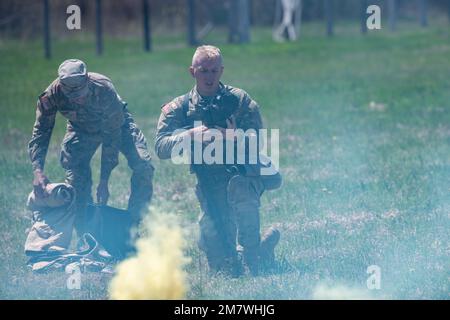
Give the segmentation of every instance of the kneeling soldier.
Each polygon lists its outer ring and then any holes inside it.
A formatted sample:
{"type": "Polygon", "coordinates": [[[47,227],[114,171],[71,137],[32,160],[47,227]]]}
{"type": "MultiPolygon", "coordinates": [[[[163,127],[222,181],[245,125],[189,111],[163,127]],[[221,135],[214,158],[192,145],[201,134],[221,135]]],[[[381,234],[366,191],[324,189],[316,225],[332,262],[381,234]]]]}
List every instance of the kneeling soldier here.
{"type": "MultiPolygon", "coordinates": [[[[264,190],[278,188],[281,184],[281,175],[277,174],[266,178],[249,170],[250,166],[238,166],[234,164],[209,164],[203,163],[191,165],[191,171],[195,173],[198,181],[196,192],[203,212],[200,222],[200,237],[199,246],[206,254],[210,270],[221,271],[234,275],[241,274],[241,265],[237,248],[243,248],[244,263],[252,274],[257,275],[260,264],[274,259],[273,251],[280,237],[279,231],[271,227],[261,238],[260,233],[260,198],[264,190]]],[[[225,143],[227,139],[226,129],[258,130],[262,128],[262,121],[257,103],[243,90],[222,84],[220,80],[223,71],[222,58],[219,48],[211,46],[201,46],[195,51],[190,72],[197,84],[190,92],[171,101],[163,106],[158,125],[155,148],[158,156],[162,159],[171,158],[174,147],[188,139],[200,139],[203,144],[213,129],[219,129],[225,143]],[[180,133],[174,132],[184,127],[190,130],[180,133]],[[194,127],[194,121],[201,121],[203,125],[194,127]]]]}

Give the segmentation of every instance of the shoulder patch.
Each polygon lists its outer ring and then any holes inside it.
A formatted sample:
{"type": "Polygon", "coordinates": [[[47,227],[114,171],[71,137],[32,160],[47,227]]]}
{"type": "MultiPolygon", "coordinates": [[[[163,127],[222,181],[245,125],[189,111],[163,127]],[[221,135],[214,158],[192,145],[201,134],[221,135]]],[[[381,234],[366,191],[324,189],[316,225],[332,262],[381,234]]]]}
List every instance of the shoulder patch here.
{"type": "Polygon", "coordinates": [[[47,92],[44,92],[39,95],[39,100],[40,98],[41,102],[46,102],[48,101],[48,97],[46,93],[47,92]]]}
{"type": "Polygon", "coordinates": [[[162,112],[166,115],[172,111],[173,109],[173,103],[171,102],[163,105],[162,106],[162,112]]]}
{"type": "Polygon", "coordinates": [[[182,109],[183,99],[184,95],[182,96],[180,96],[162,105],[161,108],[162,112],[166,115],[170,113],[175,113],[178,115],[180,110],[182,109]]]}

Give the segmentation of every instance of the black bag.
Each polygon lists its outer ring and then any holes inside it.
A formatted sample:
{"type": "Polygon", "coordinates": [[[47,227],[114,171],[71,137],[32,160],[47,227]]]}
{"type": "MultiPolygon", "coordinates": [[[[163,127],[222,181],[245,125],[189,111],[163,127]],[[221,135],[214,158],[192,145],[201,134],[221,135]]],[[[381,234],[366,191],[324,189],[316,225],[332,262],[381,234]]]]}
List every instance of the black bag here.
{"type": "Polygon", "coordinates": [[[88,205],[86,214],[87,222],[87,232],[91,234],[98,242],[101,245],[115,258],[119,260],[126,258],[129,254],[134,252],[131,236],[131,230],[133,226],[131,215],[128,211],[104,205],[88,205]]]}

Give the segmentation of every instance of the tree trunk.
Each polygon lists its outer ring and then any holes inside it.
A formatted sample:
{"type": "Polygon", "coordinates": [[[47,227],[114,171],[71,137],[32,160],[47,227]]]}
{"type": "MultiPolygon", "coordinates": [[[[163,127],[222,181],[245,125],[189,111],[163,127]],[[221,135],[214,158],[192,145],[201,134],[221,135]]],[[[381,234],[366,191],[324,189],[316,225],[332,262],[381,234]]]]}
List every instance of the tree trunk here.
{"type": "Polygon", "coordinates": [[[295,19],[294,21],[295,29],[297,32],[297,37],[300,37],[301,28],[302,16],[303,6],[303,2],[304,1],[300,0],[299,1],[298,5],[295,11],[295,19]]]}
{"type": "Polygon", "coordinates": [[[43,0],[43,27],[44,47],[44,54],[46,59],[50,59],[51,57],[51,47],[50,26],[50,15],[49,0],[43,0]]]}
{"type": "Polygon", "coordinates": [[[196,20],[195,13],[196,5],[195,0],[188,0],[188,44],[191,46],[195,46],[198,44],[196,36],[196,29],[195,18],[196,20]]]}
{"type": "Polygon", "coordinates": [[[273,28],[275,29],[277,27],[281,20],[282,14],[281,4],[281,0],[275,0],[275,8],[274,21],[273,28]]]}
{"type": "Polygon", "coordinates": [[[397,24],[397,20],[398,16],[397,17],[398,11],[397,12],[398,7],[398,3],[397,0],[388,0],[388,4],[389,20],[389,27],[391,31],[396,31],[397,24]]]}
{"type": "Polygon", "coordinates": [[[249,0],[239,0],[239,33],[240,43],[246,43],[250,42],[250,15],[249,0]]]}
{"type": "Polygon", "coordinates": [[[143,25],[144,45],[144,50],[148,52],[151,51],[151,31],[150,18],[150,14],[151,14],[149,5],[148,0],[142,0],[143,20],[143,25]]]}
{"type": "Polygon", "coordinates": [[[447,0],[448,9],[447,7],[448,11],[448,19],[450,23],[450,0],[447,0]]]}
{"type": "Polygon", "coordinates": [[[448,19],[450,23],[450,0],[447,0],[448,6],[448,19]]]}
{"type": "Polygon", "coordinates": [[[102,5],[101,0],[96,0],[96,49],[97,55],[102,55],[103,51],[103,47],[102,26],[102,5]]]}
{"type": "Polygon", "coordinates": [[[427,0],[418,0],[419,2],[419,9],[420,25],[423,27],[427,27],[428,25],[427,15],[427,11],[428,7],[427,0]]]}
{"type": "Polygon", "coordinates": [[[361,6],[360,11],[360,21],[361,31],[363,35],[367,34],[367,10],[368,4],[367,0],[360,0],[361,6]]]}
{"type": "Polygon", "coordinates": [[[324,0],[324,5],[327,30],[327,36],[333,36],[334,32],[334,14],[333,1],[331,0],[324,0]]]}
{"type": "Polygon", "coordinates": [[[231,43],[248,43],[250,40],[250,34],[249,11],[249,4],[248,0],[232,0],[229,9],[229,32],[228,41],[231,43]]]}

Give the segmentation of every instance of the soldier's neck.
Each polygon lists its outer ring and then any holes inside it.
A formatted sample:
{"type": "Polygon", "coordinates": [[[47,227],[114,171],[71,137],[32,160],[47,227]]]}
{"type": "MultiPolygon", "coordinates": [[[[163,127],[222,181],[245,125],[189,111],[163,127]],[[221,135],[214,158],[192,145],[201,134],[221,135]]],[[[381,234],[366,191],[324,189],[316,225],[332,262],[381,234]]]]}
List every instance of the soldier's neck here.
{"type": "Polygon", "coordinates": [[[200,92],[196,86],[196,91],[201,98],[206,100],[211,99],[211,98],[216,96],[220,90],[220,86],[213,92],[215,93],[208,93],[200,92]]]}

